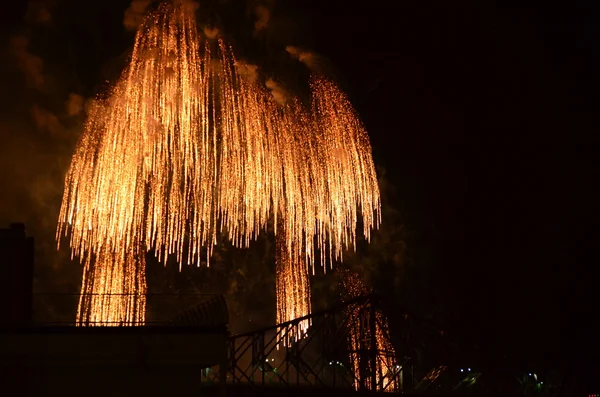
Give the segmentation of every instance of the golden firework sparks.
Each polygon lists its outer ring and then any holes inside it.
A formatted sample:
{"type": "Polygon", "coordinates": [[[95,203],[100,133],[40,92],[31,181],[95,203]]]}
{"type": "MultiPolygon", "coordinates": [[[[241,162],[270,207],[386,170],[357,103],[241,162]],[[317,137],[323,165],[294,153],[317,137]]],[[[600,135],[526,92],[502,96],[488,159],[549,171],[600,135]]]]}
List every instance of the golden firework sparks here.
{"type": "MultiPolygon", "coordinates": [[[[368,323],[373,319],[361,312],[360,308],[353,308],[348,314],[349,318],[348,323],[349,328],[348,341],[350,360],[355,377],[354,382],[355,389],[359,390],[361,386],[359,382],[361,378],[361,360],[369,360],[364,355],[364,351],[375,350],[376,354],[375,368],[370,368],[374,365],[368,362],[369,371],[375,371],[375,385],[370,376],[363,377],[364,386],[367,390],[376,391],[400,391],[400,383],[397,375],[399,366],[396,365],[395,351],[389,336],[389,327],[387,319],[380,310],[375,310],[375,324],[368,323]],[[370,334],[375,329],[375,345],[372,347],[370,334]]],[[[341,272],[341,286],[345,300],[366,295],[370,292],[356,273],[346,270],[341,272]]]]}
{"type": "MultiPolygon", "coordinates": [[[[278,235],[276,239],[276,281],[277,311],[276,320],[277,324],[286,322],[309,315],[311,311],[311,294],[309,282],[309,270],[307,264],[301,257],[298,247],[294,246],[290,252],[287,247],[283,236],[278,235]]],[[[280,336],[278,342],[288,345],[304,337],[310,325],[310,320],[306,319],[301,321],[296,327],[292,326],[287,327],[278,331],[280,336]]],[[[279,233],[284,234],[282,231],[282,226],[279,233]]]]}
{"type": "Polygon", "coordinates": [[[112,253],[102,252],[93,261],[88,257],[84,262],[84,273],[76,323],[77,325],[106,326],[125,326],[141,324],[145,323],[146,295],[145,262],[144,253],[119,255],[112,253]]]}
{"type": "Polygon", "coordinates": [[[287,253],[290,263],[287,272],[278,264],[277,278],[278,321],[288,321],[299,317],[300,308],[310,308],[310,291],[300,294],[296,293],[299,286],[308,285],[308,275],[301,271],[300,262],[306,262],[314,272],[315,250],[319,248],[322,264],[332,263],[334,258],[341,260],[343,250],[353,246],[356,239],[355,233],[358,216],[362,216],[365,236],[369,240],[371,229],[377,227],[380,221],[380,200],[377,180],[367,133],[348,100],[334,83],[318,76],[311,78],[312,107],[310,112],[303,109],[297,100],[292,99],[286,104],[280,131],[284,144],[280,150],[284,171],[285,190],[284,203],[284,236],[287,246],[287,253]],[[296,282],[291,282],[290,274],[294,274],[296,282]],[[301,255],[294,253],[300,250],[301,255]]]}
{"type": "MultiPolygon", "coordinates": [[[[367,135],[345,95],[331,81],[316,77],[311,80],[312,109],[306,110],[294,99],[281,107],[262,86],[247,77],[247,72],[236,59],[231,48],[212,31],[204,37],[197,31],[194,11],[178,2],[163,4],[146,16],[137,33],[130,64],[105,100],[91,112],[67,175],[56,237],[68,236],[73,255],[84,259],[86,275],[81,294],[106,293],[105,284],[113,293],[145,289],[145,280],[118,276],[120,268],[128,266],[145,251],[152,251],[161,262],[169,255],[175,255],[179,263],[198,264],[201,253],[205,251],[208,263],[218,232],[227,237],[238,247],[246,247],[265,228],[270,217],[279,213],[284,218],[281,232],[289,260],[283,260],[291,269],[279,271],[281,291],[296,289],[298,283],[308,286],[308,275],[296,278],[298,266],[315,266],[315,251],[320,250],[323,263],[334,258],[341,259],[341,252],[354,244],[358,214],[362,216],[366,238],[380,220],[379,193],[367,135]]],[[[310,309],[310,294],[293,303],[279,318],[284,320],[310,309]]],[[[96,318],[90,311],[108,313],[98,304],[80,304],[78,319],[96,318]]],[[[143,317],[131,317],[129,323],[143,322],[143,317]]],[[[101,305],[115,306],[117,302],[110,300],[101,305]]],[[[136,275],[144,272],[140,261],[136,275]]]]}

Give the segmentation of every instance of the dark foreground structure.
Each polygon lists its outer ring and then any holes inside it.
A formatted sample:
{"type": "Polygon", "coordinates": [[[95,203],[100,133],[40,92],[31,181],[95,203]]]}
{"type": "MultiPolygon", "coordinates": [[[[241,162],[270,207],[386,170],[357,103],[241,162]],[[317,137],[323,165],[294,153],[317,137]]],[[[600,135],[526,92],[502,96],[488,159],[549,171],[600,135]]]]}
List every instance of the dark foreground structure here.
{"type": "MultiPolygon", "coordinates": [[[[227,362],[228,316],[223,297],[204,297],[203,302],[187,309],[167,321],[143,327],[117,327],[75,326],[74,311],[69,322],[34,318],[32,286],[33,282],[34,240],[26,235],[24,224],[12,224],[8,229],[0,229],[0,351],[0,395],[34,396],[199,396],[199,376],[207,367],[226,368],[227,362]]],[[[222,394],[224,388],[216,386],[215,393],[222,394]]],[[[53,296],[42,296],[45,301],[53,296]]]]}
{"type": "Polygon", "coordinates": [[[34,263],[34,239],[26,236],[24,224],[11,224],[9,228],[0,230],[0,327],[31,326],[32,318],[33,267],[34,263]]]}
{"type": "Polygon", "coordinates": [[[33,240],[26,236],[24,225],[16,225],[0,230],[0,278],[2,298],[0,305],[0,381],[1,395],[30,396],[268,396],[364,396],[378,394],[477,396],[531,395],[548,396],[561,395],[561,382],[545,373],[504,364],[495,358],[485,359],[478,349],[451,337],[436,326],[397,307],[391,306],[379,296],[372,294],[341,303],[330,309],[285,323],[230,337],[228,329],[229,318],[225,299],[221,296],[194,296],[190,301],[181,297],[148,296],[147,325],[137,327],[75,326],[76,295],[67,295],[75,304],[58,306],[70,308],[63,317],[55,314],[42,318],[34,309],[34,297],[47,303],[51,296],[32,294],[33,257],[33,240]],[[305,320],[311,324],[308,333],[300,339],[295,338],[305,320]],[[159,313],[168,313],[169,318],[161,319],[159,313]],[[180,306],[171,304],[172,297],[180,306]]]}
{"type": "Polygon", "coordinates": [[[3,330],[0,334],[0,371],[3,389],[13,391],[10,395],[32,396],[189,396],[198,395],[199,375],[205,368],[215,365],[226,365],[226,333],[224,329],[149,327],[126,328],[108,327],[53,327],[12,330],[3,330]]]}

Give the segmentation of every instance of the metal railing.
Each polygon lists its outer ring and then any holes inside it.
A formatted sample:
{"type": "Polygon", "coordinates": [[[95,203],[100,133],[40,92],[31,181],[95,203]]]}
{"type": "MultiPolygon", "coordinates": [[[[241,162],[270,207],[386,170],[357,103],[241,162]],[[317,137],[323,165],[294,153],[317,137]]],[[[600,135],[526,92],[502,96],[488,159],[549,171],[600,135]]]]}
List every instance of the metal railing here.
{"type": "MultiPolygon", "coordinates": [[[[319,312],[278,325],[230,337],[228,343],[229,366],[226,375],[226,380],[230,387],[247,388],[255,387],[292,390],[325,389],[335,392],[367,393],[390,392],[402,393],[460,392],[465,379],[475,373],[464,374],[451,366],[453,358],[464,356],[453,339],[434,325],[423,319],[386,305],[377,295],[373,294],[348,301],[326,311],[319,312]],[[305,337],[297,339],[287,337],[298,335],[301,327],[306,320],[311,322],[305,337]]],[[[210,368],[201,373],[202,385],[209,386],[218,383],[219,373],[218,368],[210,368]]]]}
{"type": "MultiPolygon", "coordinates": [[[[386,326],[382,322],[383,318],[377,314],[381,309],[373,295],[355,299],[326,311],[319,312],[265,329],[233,336],[229,338],[229,366],[227,374],[227,383],[235,385],[250,385],[260,387],[308,388],[313,387],[331,389],[341,389],[363,391],[402,391],[412,377],[412,366],[408,359],[398,357],[393,350],[380,349],[371,336],[377,335],[391,344],[390,334],[382,331],[386,326]],[[305,336],[301,338],[296,338],[304,321],[310,321],[310,326],[305,336]],[[362,336],[353,348],[348,342],[352,336],[362,336]]],[[[212,384],[218,380],[218,370],[212,369],[202,374],[203,384],[212,384]]]]}

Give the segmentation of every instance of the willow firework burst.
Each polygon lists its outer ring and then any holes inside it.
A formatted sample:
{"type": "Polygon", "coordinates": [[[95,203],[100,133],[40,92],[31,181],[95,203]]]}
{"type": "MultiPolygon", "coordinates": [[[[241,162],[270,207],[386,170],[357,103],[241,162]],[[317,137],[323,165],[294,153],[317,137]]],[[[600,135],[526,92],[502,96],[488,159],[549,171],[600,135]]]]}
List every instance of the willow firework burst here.
{"type": "MultiPolygon", "coordinates": [[[[143,252],[152,251],[161,262],[169,255],[175,255],[179,263],[198,264],[203,251],[209,259],[218,234],[222,233],[238,247],[246,247],[266,226],[272,216],[283,219],[279,231],[289,260],[280,262],[315,267],[315,251],[320,250],[323,264],[327,259],[341,258],[341,251],[354,243],[358,214],[362,215],[365,236],[379,223],[379,193],[367,135],[346,97],[331,81],[316,77],[311,80],[312,108],[306,110],[298,100],[290,99],[283,106],[277,103],[266,89],[250,78],[225,41],[212,33],[203,36],[197,31],[194,11],[179,2],[162,4],[145,18],[137,33],[130,64],[108,96],[91,112],[67,175],[56,238],[68,235],[73,255],[81,258],[86,267],[82,294],[122,293],[145,290],[143,252]],[[119,269],[127,268],[136,260],[135,273],[141,277],[123,277],[119,269]]],[[[100,312],[102,320],[108,318],[104,306],[131,305],[113,300],[90,304],[83,297],[78,319],[92,318],[91,312],[100,312]]],[[[277,292],[297,288],[292,283],[308,284],[308,273],[302,277],[282,278],[277,292]]],[[[310,307],[310,295],[302,294],[303,301],[285,306],[310,307]]],[[[297,314],[297,309],[285,309],[280,319],[285,320],[297,314]]],[[[143,323],[143,318],[133,314],[128,323],[143,323]]]]}

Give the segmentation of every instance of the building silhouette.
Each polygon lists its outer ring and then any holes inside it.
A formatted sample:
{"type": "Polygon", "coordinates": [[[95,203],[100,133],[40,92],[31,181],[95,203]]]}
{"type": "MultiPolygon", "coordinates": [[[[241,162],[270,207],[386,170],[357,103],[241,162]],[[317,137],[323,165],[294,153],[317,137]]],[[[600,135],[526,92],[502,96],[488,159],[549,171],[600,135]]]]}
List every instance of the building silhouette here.
{"type": "Polygon", "coordinates": [[[26,327],[32,324],[32,303],[33,281],[34,251],[34,241],[32,237],[27,237],[24,224],[13,223],[7,228],[0,229],[0,294],[2,298],[0,302],[0,327],[26,327]]]}
{"type": "MultiPolygon", "coordinates": [[[[0,334],[0,383],[3,395],[26,396],[172,396],[193,396],[198,394],[201,373],[211,367],[220,366],[223,370],[227,365],[228,320],[226,303],[222,296],[217,296],[181,312],[167,313],[173,317],[160,324],[132,327],[75,326],[75,312],[71,324],[43,323],[33,318],[33,298],[34,240],[26,235],[24,224],[13,224],[5,229],[0,229],[0,334]]],[[[220,386],[214,393],[224,394],[224,378],[221,378],[220,386]]],[[[47,295],[42,295],[41,299],[53,299],[47,295]]]]}

